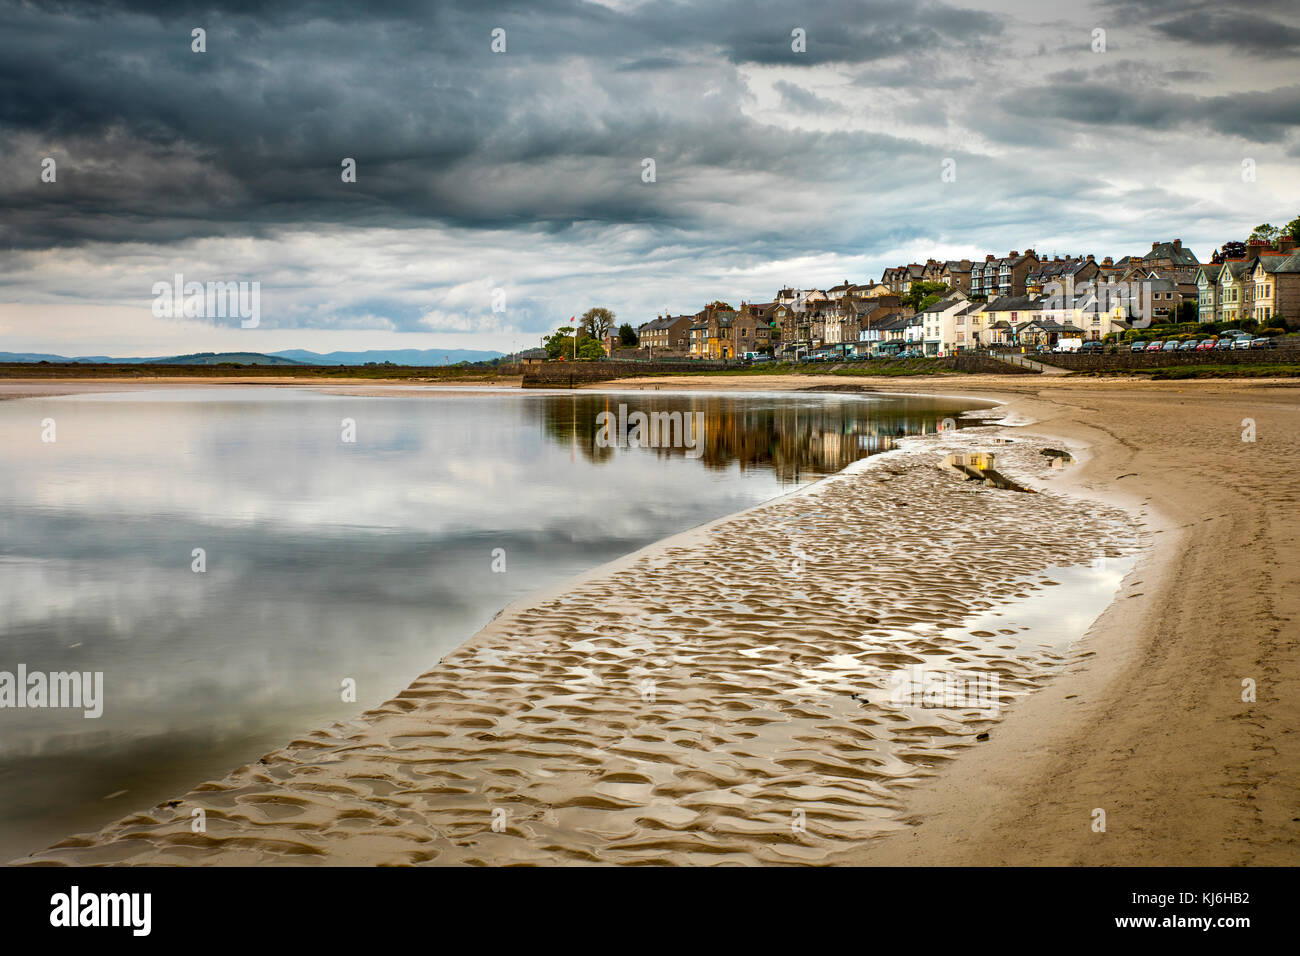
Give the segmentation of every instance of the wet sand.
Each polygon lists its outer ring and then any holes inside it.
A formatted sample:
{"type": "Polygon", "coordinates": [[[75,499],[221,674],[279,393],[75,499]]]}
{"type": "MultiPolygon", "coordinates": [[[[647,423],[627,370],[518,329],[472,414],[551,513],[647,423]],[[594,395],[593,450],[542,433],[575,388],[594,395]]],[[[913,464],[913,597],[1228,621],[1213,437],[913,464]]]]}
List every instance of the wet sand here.
{"type": "MultiPolygon", "coordinates": [[[[1062,476],[1061,488],[1101,503],[1124,503],[1138,515],[1151,548],[1081,647],[1088,656],[1011,711],[973,759],[960,760],[912,795],[916,827],[845,854],[845,861],[860,864],[1021,865],[1295,865],[1300,862],[1300,702],[1300,650],[1297,638],[1300,560],[1295,511],[1300,491],[1300,387],[1292,380],[1161,382],[1067,378],[1016,380],[971,376],[924,382],[921,392],[1003,396],[1015,414],[1034,421],[1026,431],[1060,437],[1088,449],[1089,460],[1062,476]],[[1257,441],[1243,442],[1244,419],[1254,420],[1257,441]],[[1092,830],[1096,809],[1106,811],[1106,832],[1092,830]],[[1245,679],[1255,681],[1255,702],[1242,701],[1245,679]]],[[[871,384],[882,391],[908,390],[893,383],[871,384]]]]}
{"type": "MultiPolygon", "coordinates": [[[[36,855],[30,862],[249,863],[1238,863],[1296,863],[1296,783],[1295,505],[1299,390],[1276,383],[1165,383],[964,376],[861,384],[888,390],[1003,397],[1014,428],[963,429],[863,462],[809,490],[676,537],[511,608],[390,702],[348,724],[309,734],[222,780],[36,855]],[[1036,645],[1033,634],[962,631],[971,618],[1051,591],[1053,569],[1134,554],[1139,563],[1085,639],[1067,651],[1036,645]],[[1000,712],[890,706],[888,674],[916,661],[998,673],[1000,712]],[[952,452],[995,452],[999,471],[1041,493],[993,489],[941,467],[952,452]],[[1042,452],[1048,444],[1078,453],[1078,465],[1059,472],[1042,452]],[[1242,418],[1255,419],[1259,441],[1241,442],[1242,418]],[[1257,701],[1242,703],[1242,678],[1256,680],[1257,701]],[[191,831],[193,809],[205,809],[206,833],[191,831]],[[1095,808],[1106,810],[1106,833],[1092,830],[1095,808]]],[[[825,377],[725,377],[646,381],[647,388],[793,388],[828,385],[825,377]]]]}

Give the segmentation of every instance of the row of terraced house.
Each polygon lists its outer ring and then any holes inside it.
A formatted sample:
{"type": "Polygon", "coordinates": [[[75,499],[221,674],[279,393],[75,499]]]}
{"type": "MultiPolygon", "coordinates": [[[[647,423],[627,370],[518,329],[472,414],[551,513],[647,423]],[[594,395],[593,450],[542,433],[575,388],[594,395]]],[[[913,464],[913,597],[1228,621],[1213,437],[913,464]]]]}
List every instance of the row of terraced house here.
{"type": "Polygon", "coordinates": [[[718,360],[768,355],[778,358],[817,356],[857,357],[910,350],[936,356],[992,347],[1053,345],[1063,338],[1094,340],[1135,326],[1175,321],[1192,311],[1201,322],[1300,317],[1300,256],[1294,239],[1284,236],[1272,245],[1257,241],[1238,246],[1231,258],[1215,253],[1205,265],[1179,240],[1153,243],[1146,255],[1097,260],[1093,255],[1040,256],[1032,249],[976,260],[929,260],[885,269],[880,281],[859,285],[846,281],[825,290],[781,288],[772,301],[731,306],[719,301],[694,314],[662,315],[640,327],[640,347],[652,356],[718,360]],[[902,299],[919,282],[945,285],[942,298],[916,313],[902,299]]]}

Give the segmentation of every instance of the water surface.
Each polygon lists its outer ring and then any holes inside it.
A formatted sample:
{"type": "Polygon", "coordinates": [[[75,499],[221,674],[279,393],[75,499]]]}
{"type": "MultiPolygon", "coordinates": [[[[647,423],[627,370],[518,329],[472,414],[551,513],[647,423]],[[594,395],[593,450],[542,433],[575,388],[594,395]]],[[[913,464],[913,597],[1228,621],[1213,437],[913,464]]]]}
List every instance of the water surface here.
{"type": "Polygon", "coordinates": [[[0,859],[8,859],[179,793],[334,720],[345,719],[394,695],[513,600],[679,531],[762,502],[891,446],[899,436],[929,433],[981,402],[850,395],[474,392],[358,397],[298,390],[225,386],[3,401],[0,410],[0,671],[103,671],[106,703],[99,720],[66,710],[0,709],[0,859]],[[702,448],[599,447],[597,415],[635,409],[705,414],[702,448]],[[344,681],[355,682],[355,701],[344,700],[344,681]],[[202,549],[205,571],[195,572],[195,549],[202,549]]]}

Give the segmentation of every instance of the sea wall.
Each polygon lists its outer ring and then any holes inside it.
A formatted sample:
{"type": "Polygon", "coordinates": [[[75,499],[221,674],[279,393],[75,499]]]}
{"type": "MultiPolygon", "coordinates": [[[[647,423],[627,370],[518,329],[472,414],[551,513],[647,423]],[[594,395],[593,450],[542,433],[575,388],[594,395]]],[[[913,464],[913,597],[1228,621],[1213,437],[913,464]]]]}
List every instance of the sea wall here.
{"type": "Polygon", "coordinates": [[[1202,365],[1232,365],[1291,364],[1300,363],[1300,348],[1279,348],[1262,350],[1187,352],[1172,352],[1096,354],[1065,353],[1027,356],[1030,360],[1075,371],[1133,370],[1202,365]]]}
{"type": "Polygon", "coordinates": [[[594,362],[548,362],[523,366],[523,388],[556,388],[596,382],[610,381],[625,378],[681,374],[687,372],[721,371],[734,366],[726,363],[701,361],[663,362],[598,361],[594,362]]]}

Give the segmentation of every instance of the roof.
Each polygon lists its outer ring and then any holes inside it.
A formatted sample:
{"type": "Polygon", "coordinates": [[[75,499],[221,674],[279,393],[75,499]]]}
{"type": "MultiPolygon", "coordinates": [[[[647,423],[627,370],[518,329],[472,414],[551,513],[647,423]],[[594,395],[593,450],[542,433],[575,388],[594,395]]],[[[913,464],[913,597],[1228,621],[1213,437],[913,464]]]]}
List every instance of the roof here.
{"type": "Polygon", "coordinates": [[[1036,278],[1047,279],[1058,276],[1073,276],[1094,261],[1086,258],[1067,258],[1059,260],[1043,260],[1029,272],[1029,278],[1036,278]]]}
{"type": "Polygon", "coordinates": [[[1142,257],[1144,261],[1160,259],[1168,259],[1176,265],[1185,266],[1193,266],[1201,264],[1194,253],[1188,248],[1177,245],[1173,242],[1154,243],[1152,250],[1142,257]]]}
{"type": "Polygon", "coordinates": [[[1061,323],[1051,319],[1032,319],[1020,323],[1015,327],[1018,332],[1030,327],[1036,327],[1046,332],[1054,332],[1061,333],[1066,332],[1083,333],[1081,329],[1069,323],[1061,323]]]}
{"type": "Polygon", "coordinates": [[[1205,273],[1210,282],[1216,281],[1223,267],[1223,263],[1208,263],[1202,265],[1200,271],[1205,273]]]}
{"type": "Polygon", "coordinates": [[[548,354],[546,350],[542,348],[531,348],[518,353],[516,358],[523,359],[541,358],[543,359],[547,358],[548,354]]]}
{"type": "Polygon", "coordinates": [[[968,301],[964,295],[956,294],[940,300],[923,309],[921,313],[937,313],[947,311],[962,302],[968,301]]]}
{"type": "Polygon", "coordinates": [[[694,316],[684,315],[668,316],[658,317],[638,327],[638,331],[652,331],[669,328],[673,325],[683,320],[691,320],[694,316]]]}
{"type": "Polygon", "coordinates": [[[1041,300],[1031,296],[1003,296],[986,303],[986,311],[991,312],[1014,311],[1023,311],[1043,308],[1044,306],[1041,300]]]}
{"type": "Polygon", "coordinates": [[[1007,266],[1012,267],[1018,265],[1028,259],[1032,258],[1037,259],[1037,256],[1031,256],[1028,252],[1014,256],[1009,256],[996,260],[999,266],[1007,266]]]}
{"type": "Polygon", "coordinates": [[[1280,259],[1270,256],[1260,259],[1266,272],[1273,273],[1295,273],[1300,272],[1300,249],[1280,259]]]}

